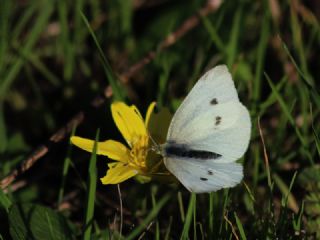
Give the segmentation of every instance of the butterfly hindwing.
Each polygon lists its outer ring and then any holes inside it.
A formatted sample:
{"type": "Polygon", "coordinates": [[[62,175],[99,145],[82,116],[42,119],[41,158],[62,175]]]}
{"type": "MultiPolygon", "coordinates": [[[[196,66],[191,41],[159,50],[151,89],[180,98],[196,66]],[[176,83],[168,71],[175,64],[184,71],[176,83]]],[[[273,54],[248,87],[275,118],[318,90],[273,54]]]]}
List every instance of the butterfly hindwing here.
{"type": "MultiPolygon", "coordinates": [[[[185,138],[185,142],[191,149],[204,150],[213,152],[221,155],[221,157],[215,161],[224,162],[230,162],[235,161],[241,157],[245,152],[247,148],[249,143],[250,135],[251,123],[249,114],[246,108],[239,102],[234,104],[234,114],[223,114],[222,110],[220,114],[222,116],[220,121],[222,126],[224,122],[227,122],[224,127],[215,129],[214,123],[208,123],[208,127],[201,126],[200,124],[198,130],[194,129],[192,137],[185,138]]],[[[204,122],[207,120],[203,119],[202,121],[204,122]]]]}
{"type": "Polygon", "coordinates": [[[178,158],[168,158],[164,160],[167,167],[189,191],[197,193],[209,192],[216,191],[222,188],[228,187],[232,187],[236,185],[240,182],[243,177],[243,169],[241,164],[235,163],[218,163],[213,160],[197,160],[185,158],[184,159],[178,158]]]}

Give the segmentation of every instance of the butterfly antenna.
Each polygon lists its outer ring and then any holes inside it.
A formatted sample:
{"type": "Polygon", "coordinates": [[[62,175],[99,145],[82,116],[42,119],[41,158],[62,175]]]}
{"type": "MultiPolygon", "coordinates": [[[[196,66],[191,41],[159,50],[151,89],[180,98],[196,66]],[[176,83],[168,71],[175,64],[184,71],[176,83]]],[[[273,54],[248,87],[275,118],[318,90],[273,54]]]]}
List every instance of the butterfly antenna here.
{"type": "Polygon", "coordinates": [[[157,144],[157,143],[153,138],[149,132],[148,131],[148,135],[150,139],[152,142],[151,150],[152,150],[159,154],[161,153],[161,149],[159,144],[157,144]]]}

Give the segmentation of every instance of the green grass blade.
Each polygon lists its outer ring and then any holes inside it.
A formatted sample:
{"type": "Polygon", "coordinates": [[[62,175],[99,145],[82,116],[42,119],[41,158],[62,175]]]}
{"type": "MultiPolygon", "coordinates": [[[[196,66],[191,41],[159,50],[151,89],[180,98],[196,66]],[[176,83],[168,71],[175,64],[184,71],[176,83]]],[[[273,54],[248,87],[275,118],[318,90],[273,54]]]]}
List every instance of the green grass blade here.
{"type": "Polygon", "coordinates": [[[296,172],[293,177],[289,187],[288,187],[278,174],[274,173],[273,175],[273,179],[276,184],[280,190],[284,197],[283,200],[283,204],[285,208],[288,204],[290,207],[291,208],[297,210],[299,209],[297,202],[295,199],[295,198],[291,193],[291,189],[296,176],[296,172]]]}
{"type": "Polygon", "coordinates": [[[318,134],[315,128],[313,122],[312,124],[313,136],[314,136],[316,147],[318,154],[319,158],[320,156],[320,139],[318,134]]]}
{"type": "MultiPolygon", "coordinates": [[[[289,109],[290,109],[285,102],[283,98],[277,90],[277,89],[267,74],[265,72],[265,75],[268,81],[269,85],[274,93],[284,113],[288,119],[290,123],[293,127],[294,128],[299,140],[304,148],[307,148],[307,142],[303,136],[302,135],[298,127],[296,126],[295,121],[291,114],[289,109]]],[[[313,163],[312,157],[309,155],[307,155],[309,160],[313,163]]],[[[307,151],[306,152],[307,154],[307,151]]]]}
{"type": "Polygon", "coordinates": [[[4,153],[6,151],[8,139],[7,136],[7,131],[5,119],[4,113],[3,102],[0,102],[0,144],[0,153],[4,153]]]}
{"type": "Polygon", "coordinates": [[[85,227],[83,239],[86,240],[90,240],[94,213],[95,199],[96,188],[97,182],[97,168],[96,164],[97,156],[96,158],[97,143],[99,139],[100,130],[98,128],[96,135],[95,142],[93,147],[92,154],[90,159],[88,172],[87,191],[87,201],[85,217],[85,227]]]}
{"type": "Polygon", "coordinates": [[[12,202],[8,196],[3,192],[1,188],[0,189],[0,212],[1,214],[1,210],[4,209],[6,212],[7,214],[9,211],[10,206],[11,208],[12,202]]]}
{"type": "MultiPolygon", "coordinates": [[[[68,172],[69,168],[70,168],[71,160],[72,145],[70,140],[69,138],[69,143],[66,156],[64,160],[62,176],[62,180],[61,185],[59,190],[58,201],[58,207],[61,203],[63,198],[65,185],[68,172]]],[[[76,128],[75,127],[72,129],[71,136],[74,136],[76,128]]]]}
{"type": "MultiPolygon", "coordinates": [[[[258,101],[261,95],[261,91],[262,87],[261,84],[262,80],[264,63],[266,51],[268,44],[270,32],[270,28],[269,26],[270,24],[269,9],[267,8],[264,13],[261,29],[260,36],[257,53],[255,75],[254,82],[253,87],[254,85],[253,93],[253,97],[254,101],[258,101]]],[[[263,5],[267,5],[269,4],[265,4],[263,5]]]]}
{"type": "Polygon", "coordinates": [[[197,224],[196,215],[197,217],[196,212],[196,205],[193,209],[193,239],[197,239],[197,224]]]}
{"type": "Polygon", "coordinates": [[[8,45],[9,37],[9,33],[10,17],[10,13],[9,15],[12,6],[12,2],[10,1],[4,1],[1,3],[0,12],[0,77],[1,75],[2,70],[4,67],[4,63],[7,49],[9,44],[8,45]]]}
{"type": "Polygon", "coordinates": [[[193,219],[194,209],[196,206],[196,195],[195,193],[191,193],[188,209],[186,217],[183,228],[182,233],[180,238],[181,240],[186,239],[188,239],[190,226],[193,219]]]}
{"type": "Polygon", "coordinates": [[[209,237],[212,238],[213,238],[214,228],[214,197],[215,193],[214,192],[210,192],[212,193],[209,193],[209,237]]]}
{"type": "Polygon", "coordinates": [[[104,70],[110,85],[111,85],[113,91],[113,95],[115,100],[124,100],[123,93],[120,89],[116,81],[116,77],[114,75],[111,67],[106,57],[103,52],[99,43],[95,35],[93,30],[90,25],[86,17],[82,12],[81,14],[82,18],[86,25],[94,41],[99,53],[104,70]]]}
{"type": "Polygon", "coordinates": [[[11,37],[14,43],[15,42],[16,42],[20,35],[26,28],[28,23],[34,16],[36,12],[38,7],[37,4],[30,4],[28,8],[26,9],[24,13],[18,20],[18,21],[14,27],[13,31],[12,29],[12,33],[11,37]]]}
{"type": "Polygon", "coordinates": [[[241,25],[241,20],[243,12],[243,7],[241,2],[240,1],[240,5],[236,10],[236,12],[234,16],[232,29],[231,31],[231,35],[227,48],[227,66],[228,66],[230,70],[235,60],[237,52],[239,40],[241,25]]]}
{"type": "Polygon", "coordinates": [[[295,9],[294,4],[290,4],[290,17],[291,23],[290,25],[292,30],[292,34],[294,47],[297,51],[299,57],[299,61],[301,65],[301,67],[304,73],[308,76],[310,76],[310,74],[308,72],[307,62],[305,54],[305,51],[303,43],[303,33],[300,24],[299,25],[298,14],[296,8],[295,9]]]}
{"type": "Polygon", "coordinates": [[[177,197],[179,206],[181,221],[184,222],[185,222],[185,214],[183,202],[181,191],[178,191],[177,197]]]}
{"type": "MultiPolygon", "coordinates": [[[[155,232],[155,236],[154,239],[156,240],[160,240],[160,230],[159,221],[157,220],[155,220],[156,228],[155,232]]],[[[156,202],[155,193],[156,195],[156,189],[152,189],[151,196],[152,204],[153,208],[157,205],[156,202]]]]}
{"type": "Polygon", "coordinates": [[[20,49],[17,49],[17,50],[21,55],[24,58],[28,61],[46,78],[43,78],[49,81],[53,86],[57,87],[61,85],[60,82],[59,78],[52,73],[49,69],[39,58],[39,57],[34,54],[30,52],[29,51],[26,55],[24,51],[20,51],[20,49]]]}
{"type": "MultiPolygon", "coordinates": [[[[39,16],[35,19],[35,23],[32,30],[28,36],[26,43],[24,43],[22,48],[21,51],[23,51],[25,55],[28,55],[32,49],[46,26],[51,15],[53,10],[53,3],[49,2],[46,2],[45,6],[41,5],[39,8],[42,10],[39,10],[39,16]]],[[[24,61],[22,58],[18,58],[8,71],[6,75],[2,81],[0,83],[0,101],[2,101],[2,99],[6,94],[8,89],[19,72],[21,68],[23,65],[24,61]]]]}
{"type": "MultiPolygon", "coordinates": [[[[295,181],[297,175],[297,171],[296,171],[293,176],[289,186],[289,188],[285,196],[284,202],[285,206],[287,206],[289,201],[289,197],[291,198],[290,202],[293,203],[290,205],[294,205],[292,204],[297,202],[292,199],[294,199],[292,193],[291,193],[293,185],[295,181]]],[[[296,203],[296,209],[298,209],[298,205],[296,203]]]]}
{"type": "Polygon", "coordinates": [[[169,219],[169,223],[167,227],[164,239],[167,240],[171,239],[170,238],[170,236],[172,224],[173,219],[171,215],[170,217],[169,219]]]}
{"type": "Polygon", "coordinates": [[[308,88],[310,92],[310,94],[313,100],[314,100],[318,107],[320,107],[320,95],[319,91],[315,88],[314,82],[311,76],[306,73],[300,68],[291,54],[288,48],[284,42],[282,40],[282,46],[295,68],[301,77],[303,81],[308,88]]]}
{"type": "Polygon", "coordinates": [[[305,201],[304,199],[302,202],[302,203],[301,207],[299,211],[299,214],[297,220],[293,220],[293,226],[295,230],[296,231],[300,231],[302,227],[302,219],[304,211],[305,201]]]}
{"type": "Polygon", "coordinates": [[[214,25],[210,22],[208,18],[204,16],[205,17],[201,17],[202,22],[208,33],[213,43],[221,53],[225,53],[225,46],[219,36],[217,32],[217,30],[214,25]]]}
{"type": "Polygon", "coordinates": [[[66,1],[62,1],[57,4],[57,6],[58,14],[60,27],[61,29],[59,43],[61,44],[57,45],[61,48],[61,54],[63,54],[64,60],[64,66],[65,66],[63,70],[64,79],[69,80],[70,80],[72,75],[73,65],[72,52],[74,47],[71,41],[70,33],[68,23],[68,2],[66,1]]]}
{"type": "Polygon", "coordinates": [[[169,193],[165,195],[156,203],[156,204],[150,212],[148,216],[142,221],[140,225],[133,230],[125,239],[128,240],[137,239],[137,236],[144,231],[144,230],[149,223],[157,216],[159,212],[163,207],[169,200],[171,196],[171,194],[169,193]]]}
{"type": "Polygon", "coordinates": [[[235,211],[234,214],[234,215],[238,229],[240,233],[240,236],[242,240],[246,240],[247,239],[245,234],[243,226],[241,222],[236,213],[235,211]]]}
{"type": "MultiPolygon", "coordinates": [[[[262,116],[264,113],[268,108],[269,107],[274,104],[277,100],[276,94],[273,91],[264,102],[260,103],[260,109],[261,109],[258,115],[258,116],[262,116]]],[[[287,82],[288,79],[285,75],[276,86],[277,93],[278,92],[280,92],[283,88],[287,82]]]]}

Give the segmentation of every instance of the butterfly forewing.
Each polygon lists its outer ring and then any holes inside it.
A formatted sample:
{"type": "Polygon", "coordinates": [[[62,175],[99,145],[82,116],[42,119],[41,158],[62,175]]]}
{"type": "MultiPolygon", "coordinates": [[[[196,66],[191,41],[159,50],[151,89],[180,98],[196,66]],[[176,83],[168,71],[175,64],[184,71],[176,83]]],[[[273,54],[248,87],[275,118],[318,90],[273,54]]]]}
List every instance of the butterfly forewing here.
{"type": "Polygon", "coordinates": [[[204,75],[200,78],[177,110],[171,122],[168,132],[167,138],[174,138],[178,136],[185,128],[190,120],[191,120],[207,111],[207,107],[208,105],[213,107],[224,103],[231,102],[238,102],[238,96],[235,88],[231,76],[226,67],[227,66],[221,65],[223,66],[218,66],[210,70],[204,75]]]}

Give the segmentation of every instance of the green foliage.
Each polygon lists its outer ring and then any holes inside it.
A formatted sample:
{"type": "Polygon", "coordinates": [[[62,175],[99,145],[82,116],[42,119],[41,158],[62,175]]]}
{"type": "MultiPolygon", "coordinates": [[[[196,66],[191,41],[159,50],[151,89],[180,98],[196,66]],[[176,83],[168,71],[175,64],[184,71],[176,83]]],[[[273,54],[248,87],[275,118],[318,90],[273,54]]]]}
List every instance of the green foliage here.
{"type": "Polygon", "coordinates": [[[13,240],[30,239],[54,239],[58,240],[67,239],[71,239],[71,231],[69,226],[66,220],[62,215],[57,213],[51,209],[40,205],[32,204],[22,204],[18,205],[15,205],[11,208],[8,216],[10,225],[10,233],[13,240]]]}
{"type": "Polygon", "coordinates": [[[318,79],[320,41],[318,0],[306,1],[223,1],[217,10],[205,16],[198,13],[207,1],[100,1],[96,0],[64,1],[18,1],[2,0],[0,10],[0,179],[12,172],[38,145],[53,146],[47,154],[0,193],[0,239],[193,239],[320,239],[320,124],[320,87],[318,79]],[[85,153],[71,146],[68,140],[55,144],[46,139],[80,110],[84,112],[86,119],[77,129],[77,135],[93,139],[97,128],[102,130],[95,138],[122,140],[113,122],[109,109],[111,100],[121,100],[138,106],[143,113],[151,102],[156,100],[160,118],[150,123],[155,142],[163,142],[171,116],[202,73],[217,64],[227,64],[232,74],[242,102],[249,108],[253,125],[250,147],[241,161],[244,166],[244,180],[237,187],[208,194],[194,195],[176,184],[154,181],[143,184],[130,180],[122,184],[120,196],[117,186],[102,186],[98,179],[106,174],[108,159],[85,153]],[[194,15],[199,19],[195,27],[180,38],[168,38],[175,43],[163,49],[163,41],[166,37],[181,33],[181,26],[185,27],[185,20],[194,15]],[[146,56],[156,56],[128,80],[123,78],[123,73],[146,56]],[[95,108],[88,107],[94,97],[101,94],[112,96],[103,107],[95,108]]]}

